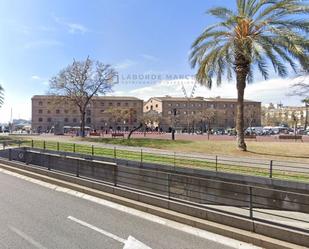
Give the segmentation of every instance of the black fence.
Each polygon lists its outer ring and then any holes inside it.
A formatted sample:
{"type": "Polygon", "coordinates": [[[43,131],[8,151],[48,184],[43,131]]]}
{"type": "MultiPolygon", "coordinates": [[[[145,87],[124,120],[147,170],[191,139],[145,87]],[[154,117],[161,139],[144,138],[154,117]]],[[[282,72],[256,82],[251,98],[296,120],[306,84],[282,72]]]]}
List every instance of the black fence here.
{"type": "Polygon", "coordinates": [[[101,161],[88,155],[83,155],[83,158],[79,157],[67,156],[59,154],[40,151],[31,150],[31,148],[14,148],[0,151],[0,157],[18,161],[30,165],[64,173],[128,189],[153,195],[196,206],[230,214],[283,226],[309,233],[309,194],[303,194],[295,192],[285,191],[242,184],[238,184],[224,181],[192,176],[174,172],[168,172],[157,170],[146,169],[141,167],[130,167],[112,162],[101,161]]]}
{"type": "Polygon", "coordinates": [[[131,148],[103,147],[73,143],[63,143],[50,141],[34,140],[21,141],[15,140],[10,140],[6,141],[0,141],[0,145],[2,142],[2,148],[13,147],[28,146],[34,148],[39,148],[45,150],[51,150],[84,154],[95,156],[102,156],[116,160],[123,161],[127,161],[126,164],[135,164],[131,162],[136,162],[142,165],[145,163],[151,163],[161,165],[166,165],[176,167],[185,167],[198,168],[218,172],[223,172],[271,178],[305,182],[309,182],[309,164],[307,163],[292,161],[266,160],[253,158],[239,158],[228,156],[220,156],[216,155],[212,156],[204,156],[193,154],[189,154],[177,152],[164,152],[156,150],[131,148]]]}

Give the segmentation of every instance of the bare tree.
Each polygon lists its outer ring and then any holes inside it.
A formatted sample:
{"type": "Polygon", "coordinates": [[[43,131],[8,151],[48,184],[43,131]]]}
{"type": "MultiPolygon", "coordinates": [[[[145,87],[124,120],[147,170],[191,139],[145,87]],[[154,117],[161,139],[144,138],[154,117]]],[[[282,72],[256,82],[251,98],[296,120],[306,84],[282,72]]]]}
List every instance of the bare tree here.
{"type": "Polygon", "coordinates": [[[104,95],[111,90],[114,83],[114,80],[117,74],[111,66],[107,64],[104,64],[98,61],[94,61],[87,57],[86,61],[75,61],[62,70],[50,80],[50,93],[56,96],[61,96],[61,99],[71,102],[79,109],[80,115],[80,127],[81,135],[85,137],[85,120],[86,110],[93,96],[104,95]]]}

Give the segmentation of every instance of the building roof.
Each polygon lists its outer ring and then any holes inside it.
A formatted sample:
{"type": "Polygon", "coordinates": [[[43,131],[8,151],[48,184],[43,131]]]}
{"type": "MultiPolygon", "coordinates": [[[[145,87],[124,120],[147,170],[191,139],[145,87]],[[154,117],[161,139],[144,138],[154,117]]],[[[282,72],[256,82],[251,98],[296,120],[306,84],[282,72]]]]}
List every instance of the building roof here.
{"type": "MultiPolygon", "coordinates": [[[[202,101],[217,102],[237,102],[237,99],[235,98],[226,98],[216,97],[212,98],[196,97],[192,98],[180,97],[176,97],[166,96],[164,97],[154,97],[150,98],[147,102],[152,99],[154,99],[160,101],[173,101],[177,102],[182,101],[187,101],[189,100],[190,102],[194,101],[198,102],[202,101]]],[[[244,100],[244,102],[261,103],[258,101],[248,100],[244,100]]]]}
{"type": "MultiPolygon", "coordinates": [[[[224,98],[218,97],[215,97],[211,98],[205,98],[205,101],[218,102],[237,102],[237,98],[224,98]]],[[[261,103],[259,101],[255,101],[246,99],[244,99],[244,103],[245,102],[261,103]]]]}
{"type": "Polygon", "coordinates": [[[187,100],[192,101],[204,101],[204,98],[202,97],[189,98],[183,97],[176,97],[167,96],[163,97],[154,97],[150,98],[147,102],[151,99],[154,99],[160,101],[189,101],[187,100]]]}
{"type": "MultiPolygon", "coordinates": [[[[106,100],[137,100],[142,101],[142,100],[135,97],[127,96],[95,96],[91,99],[106,100]]],[[[35,95],[31,98],[34,99],[43,99],[55,97],[63,97],[65,96],[61,96],[45,95],[35,95]]]]}

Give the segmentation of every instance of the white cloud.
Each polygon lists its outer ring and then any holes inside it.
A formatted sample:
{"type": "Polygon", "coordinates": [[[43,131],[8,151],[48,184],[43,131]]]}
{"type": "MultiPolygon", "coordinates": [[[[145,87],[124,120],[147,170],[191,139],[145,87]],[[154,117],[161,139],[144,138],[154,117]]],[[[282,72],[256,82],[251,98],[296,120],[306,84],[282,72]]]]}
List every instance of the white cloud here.
{"type": "Polygon", "coordinates": [[[66,28],[67,31],[71,34],[83,34],[90,31],[89,30],[86,26],[85,26],[79,23],[73,22],[69,22],[64,20],[64,19],[53,15],[53,18],[55,22],[62,26],[66,28]]]}
{"type": "Polygon", "coordinates": [[[32,75],[31,78],[32,80],[39,81],[44,85],[48,85],[49,83],[48,78],[41,77],[37,75],[32,75]]]}
{"type": "Polygon", "coordinates": [[[115,69],[118,70],[123,70],[131,67],[137,64],[137,62],[129,59],[126,59],[121,62],[115,65],[115,69]]]}
{"type": "Polygon", "coordinates": [[[33,75],[32,74],[31,79],[36,80],[40,80],[41,78],[41,77],[37,75],[33,75]]]}
{"type": "MultiPolygon", "coordinates": [[[[292,84],[297,80],[289,79],[274,78],[269,80],[257,82],[250,84],[248,84],[245,90],[245,98],[253,100],[260,101],[264,104],[272,102],[277,103],[281,102],[286,105],[300,105],[300,97],[288,96],[292,84]]],[[[126,91],[121,90],[114,92],[114,95],[121,95],[134,96],[146,100],[154,96],[162,96],[166,95],[184,97],[183,87],[185,88],[187,96],[190,96],[194,85],[194,80],[190,79],[180,79],[176,80],[164,80],[145,87],[137,88],[126,91]]],[[[220,87],[214,86],[211,90],[197,84],[195,89],[194,96],[213,97],[219,96],[224,97],[237,98],[237,91],[234,83],[223,83],[220,87]]]]}

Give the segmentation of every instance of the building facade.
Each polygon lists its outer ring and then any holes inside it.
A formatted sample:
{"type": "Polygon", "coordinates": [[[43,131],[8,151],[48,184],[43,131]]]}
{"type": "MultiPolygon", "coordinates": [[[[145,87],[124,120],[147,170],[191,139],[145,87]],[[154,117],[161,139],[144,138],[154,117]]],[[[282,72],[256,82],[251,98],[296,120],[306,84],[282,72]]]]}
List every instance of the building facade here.
{"type": "Polygon", "coordinates": [[[291,127],[295,127],[293,125],[305,127],[306,119],[308,123],[308,106],[285,106],[282,104],[273,104],[272,103],[265,105],[263,108],[263,124],[266,125],[274,126],[283,125],[281,124],[287,125],[291,127]]]}
{"type": "MultiPolygon", "coordinates": [[[[165,131],[171,130],[173,126],[177,130],[187,131],[194,130],[205,130],[208,128],[235,128],[236,113],[237,99],[215,97],[217,98],[205,98],[201,97],[189,98],[164,96],[166,97],[153,97],[144,103],[144,114],[151,112],[157,112],[161,119],[160,121],[159,128],[165,131]]],[[[245,114],[245,126],[261,126],[261,102],[245,100],[244,104],[245,114]]]]}
{"type": "MultiPolygon", "coordinates": [[[[95,95],[90,102],[86,111],[86,125],[89,129],[106,131],[107,130],[129,130],[139,125],[143,115],[143,101],[137,98],[133,97],[96,96],[95,95]]],[[[69,101],[66,101],[64,97],[57,97],[45,95],[37,95],[32,97],[32,130],[36,132],[47,132],[51,130],[56,126],[59,125],[63,127],[73,127],[78,128],[80,125],[81,116],[78,107],[69,101]]]]}

